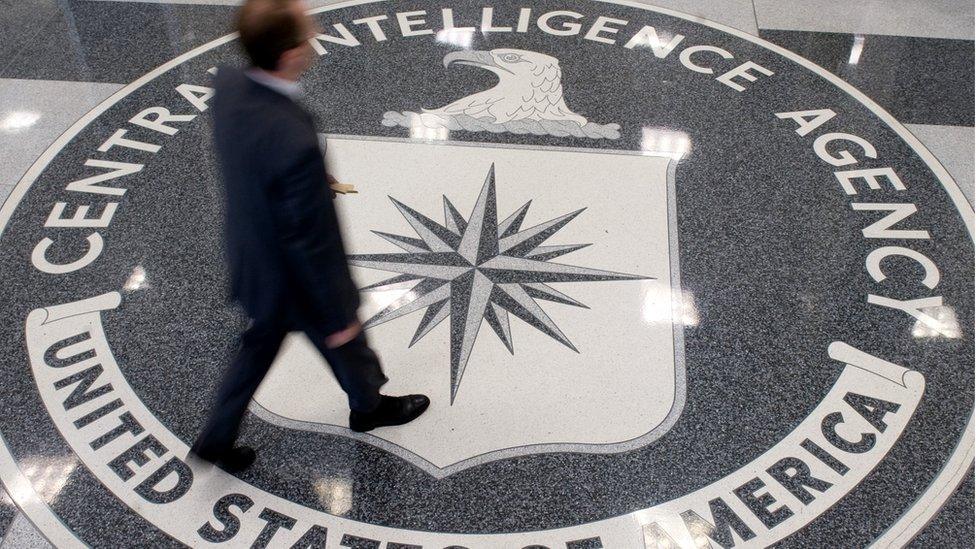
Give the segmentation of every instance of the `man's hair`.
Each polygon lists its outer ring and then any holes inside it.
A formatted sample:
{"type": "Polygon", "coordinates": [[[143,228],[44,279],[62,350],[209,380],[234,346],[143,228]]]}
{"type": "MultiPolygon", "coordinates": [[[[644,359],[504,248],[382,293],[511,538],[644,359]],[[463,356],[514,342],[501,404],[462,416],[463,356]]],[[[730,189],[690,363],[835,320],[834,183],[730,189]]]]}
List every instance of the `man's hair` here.
{"type": "Polygon", "coordinates": [[[282,54],[298,46],[305,38],[302,34],[302,29],[293,7],[295,0],[246,0],[237,14],[236,29],[240,35],[241,44],[251,61],[256,67],[266,70],[275,70],[282,54]]]}

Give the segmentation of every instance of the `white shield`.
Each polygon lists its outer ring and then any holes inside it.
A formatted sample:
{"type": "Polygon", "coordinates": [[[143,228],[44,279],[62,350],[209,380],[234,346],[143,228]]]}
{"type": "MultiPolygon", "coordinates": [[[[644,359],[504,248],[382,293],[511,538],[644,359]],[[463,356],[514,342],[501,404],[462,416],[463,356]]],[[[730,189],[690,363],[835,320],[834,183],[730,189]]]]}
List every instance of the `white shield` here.
{"type": "MultiPolygon", "coordinates": [[[[508,234],[527,234],[539,225],[585,208],[528,255],[555,266],[542,269],[612,272],[626,277],[557,277],[558,282],[508,284],[531,292],[522,292],[522,317],[493,302],[481,305],[486,315],[458,323],[447,315],[454,297],[442,286],[437,300],[448,299],[440,315],[424,307],[371,326],[367,333],[391,381],[382,389],[385,394],[425,393],[433,403],[423,418],[405,426],[379,429],[363,436],[348,430],[348,401],[305,336],[291,335],[251,407],[264,420],[286,427],[355,437],[396,453],[440,477],[488,460],[539,452],[618,452],[644,445],[662,435],[676,421],[684,402],[681,325],[697,322],[694,306],[679,290],[674,205],[672,155],[583,149],[563,149],[330,136],[328,142],[329,169],[340,182],[354,185],[358,192],[336,198],[349,255],[408,254],[419,240],[428,240],[403,205],[461,236],[462,231],[446,210],[445,197],[470,227],[478,225],[479,198],[483,207],[491,172],[499,226],[531,202],[523,218],[508,234]],[[452,329],[467,332],[454,338],[468,347],[459,374],[452,379],[452,329]],[[411,346],[425,317],[440,316],[440,321],[411,346]],[[413,238],[398,242],[373,231],[413,238]],[[494,313],[494,327],[486,319],[494,313]]],[[[364,292],[360,318],[366,321],[398,300],[412,300],[422,277],[364,292]]],[[[404,271],[375,260],[351,268],[361,288],[395,277],[404,271]]]]}

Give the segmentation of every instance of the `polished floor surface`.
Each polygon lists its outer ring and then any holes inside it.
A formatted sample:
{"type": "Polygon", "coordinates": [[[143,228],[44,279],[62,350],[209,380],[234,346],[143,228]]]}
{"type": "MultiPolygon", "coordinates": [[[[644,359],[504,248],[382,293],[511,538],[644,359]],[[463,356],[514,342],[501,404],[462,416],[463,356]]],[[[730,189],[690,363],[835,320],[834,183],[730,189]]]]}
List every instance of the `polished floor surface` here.
{"type": "Polygon", "coordinates": [[[390,378],[388,393],[424,392],[434,401],[428,413],[407,427],[350,432],[344,396],[306,339],[291,336],[252,404],[241,440],[260,450],[255,466],[237,476],[186,462],[186,454],[246,319],[226,302],[221,243],[221,194],[207,114],[212,73],[243,58],[229,29],[234,0],[27,0],[3,3],[0,13],[0,412],[0,547],[180,547],[184,546],[378,548],[973,547],[974,261],[973,230],[974,79],[973,4],[965,1],[705,0],[365,1],[311,3],[322,33],[313,43],[319,61],[303,80],[301,102],[315,115],[331,172],[356,191],[337,196],[354,276],[363,291],[362,320],[390,378]]]}

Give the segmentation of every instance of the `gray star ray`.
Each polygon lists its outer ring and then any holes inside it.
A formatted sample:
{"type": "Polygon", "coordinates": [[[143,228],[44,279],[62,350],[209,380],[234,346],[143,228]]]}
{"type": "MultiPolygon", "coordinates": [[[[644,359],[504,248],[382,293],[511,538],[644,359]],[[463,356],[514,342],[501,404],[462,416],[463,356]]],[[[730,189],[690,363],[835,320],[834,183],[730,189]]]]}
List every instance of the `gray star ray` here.
{"type": "Polygon", "coordinates": [[[413,275],[398,275],[398,276],[383,280],[363,287],[358,290],[363,291],[373,291],[390,286],[410,281],[416,280],[420,277],[413,275]]]}
{"type": "Polygon", "coordinates": [[[458,267],[420,264],[407,264],[391,262],[381,262],[349,261],[350,265],[363,267],[390,272],[400,273],[449,281],[461,275],[470,270],[470,267],[458,267]]]}
{"type": "Polygon", "coordinates": [[[531,200],[522,206],[506,219],[499,223],[498,228],[498,235],[499,239],[505,238],[514,234],[520,229],[531,203],[531,200]]]}
{"type": "Polygon", "coordinates": [[[565,255],[590,246],[590,244],[576,244],[572,245],[561,245],[539,246],[527,254],[526,258],[542,261],[547,261],[565,255]]]}
{"type": "Polygon", "coordinates": [[[455,252],[398,253],[370,254],[355,254],[347,256],[347,261],[352,262],[366,263],[374,262],[412,264],[436,266],[447,266],[471,268],[471,265],[462,258],[455,252]]]}
{"type": "Polygon", "coordinates": [[[473,264],[479,263],[485,259],[497,255],[498,251],[496,201],[494,165],[492,165],[487,176],[481,192],[469,218],[457,250],[460,255],[473,264]]]}
{"type": "Polygon", "coordinates": [[[512,355],[514,351],[513,345],[508,311],[496,303],[492,302],[490,307],[486,309],[485,319],[512,355]]]}
{"type": "Polygon", "coordinates": [[[455,251],[460,238],[445,227],[395,199],[390,196],[391,200],[421,239],[427,244],[432,251],[437,252],[455,251]]]}
{"type": "Polygon", "coordinates": [[[529,295],[536,299],[540,299],[552,302],[574,306],[589,309],[585,304],[566,295],[543,283],[523,283],[523,287],[529,295]]]}
{"type": "Polygon", "coordinates": [[[443,300],[450,298],[451,294],[450,284],[441,280],[427,279],[419,283],[402,297],[395,301],[363,323],[363,327],[367,329],[386,322],[399,318],[443,300]]]}
{"type": "Polygon", "coordinates": [[[493,297],[493,301],[530,325],[574,351],[579,352],[568,338],[530,295],[518,284],[495,285],[498,290],[493,297]]]}
{"type": "Polygon", "coordinates": [[[648,279],[648,277],[640,276],[549,262],[517,257],[497,256],[481,265],[481,270],[497,283],[563,282],[633,280],[648,279]]]}
{"type": "Polygon", "coordinates": [[[576,211],[524,230],[502,239],[498,244],[501,253],[518,256],[524,255],[532,251],[586,209],[581,209],[576,211]]]}
{"type": "Polygon", "coordinates": [[[422,253],[431,251],[429,246],[422,240],[404,236],[377,231],[372,231],[372,232],[407,252],[416,253],[422,253]]]}
{"type": "Polygon", "coordinates": [[[451,310],[451,402],[454,402],[460,382],[474,346],[489,300],[493,286],[491,282],[479,272],[473,270],[470,275],[465,275],[452,281],[450,286],[451,310]]]}
{"type": "Polygon", "coordinates": [[[348,263],[353,266],[361,267],[422,277],[436,278],[444,280],[451,280],[473,268],[454,252],[431,252],[413,254],[404,253],[388,254],[373,254],[351,255],[347,257],[348,263]]]}
{"type": "Polygon", "coordinates": [[[441,322],[450,314],[450,307],[446,306],[450,300],[448,299],[437,302],[428,307],[423,318],[418,326],[416,331],[408,347],[412,347],[416,343],[428,334],[441,322]]]}
{"type": "Polygon", "coordinates": [[[456,208],[445,195],[443,199],[445,214],[445,222],[448,229],[459,236],[464,232],[467,226],[467,222],[456,208]]]}

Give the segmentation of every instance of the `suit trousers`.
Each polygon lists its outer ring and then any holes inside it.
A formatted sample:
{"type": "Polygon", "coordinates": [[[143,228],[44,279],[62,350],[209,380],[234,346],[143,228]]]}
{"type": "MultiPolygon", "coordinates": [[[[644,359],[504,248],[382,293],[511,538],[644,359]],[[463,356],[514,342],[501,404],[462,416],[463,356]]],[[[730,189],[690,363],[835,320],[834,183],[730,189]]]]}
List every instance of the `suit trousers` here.
{"type": "MultiPolygon", "coordinates": [[[[193,447],[194,453],[206,459],[215,459],[232,448],[251,399],[269,370],[289,329],[285,326],[255,322],[241,335],[238,353],[221,380],[211,412],[204,428],[193,447]]],[[[342,389],[346,392],[350,409],[361,412],[372,412],[380,403],[380,387],[387,381],[375,352],[369,346],[365,335],[362,331],[355,339],[340,347],[328,348],[325,344],[326,335],[312,328],[302,328],[304,332],[330,366],[342,389]]]]}

